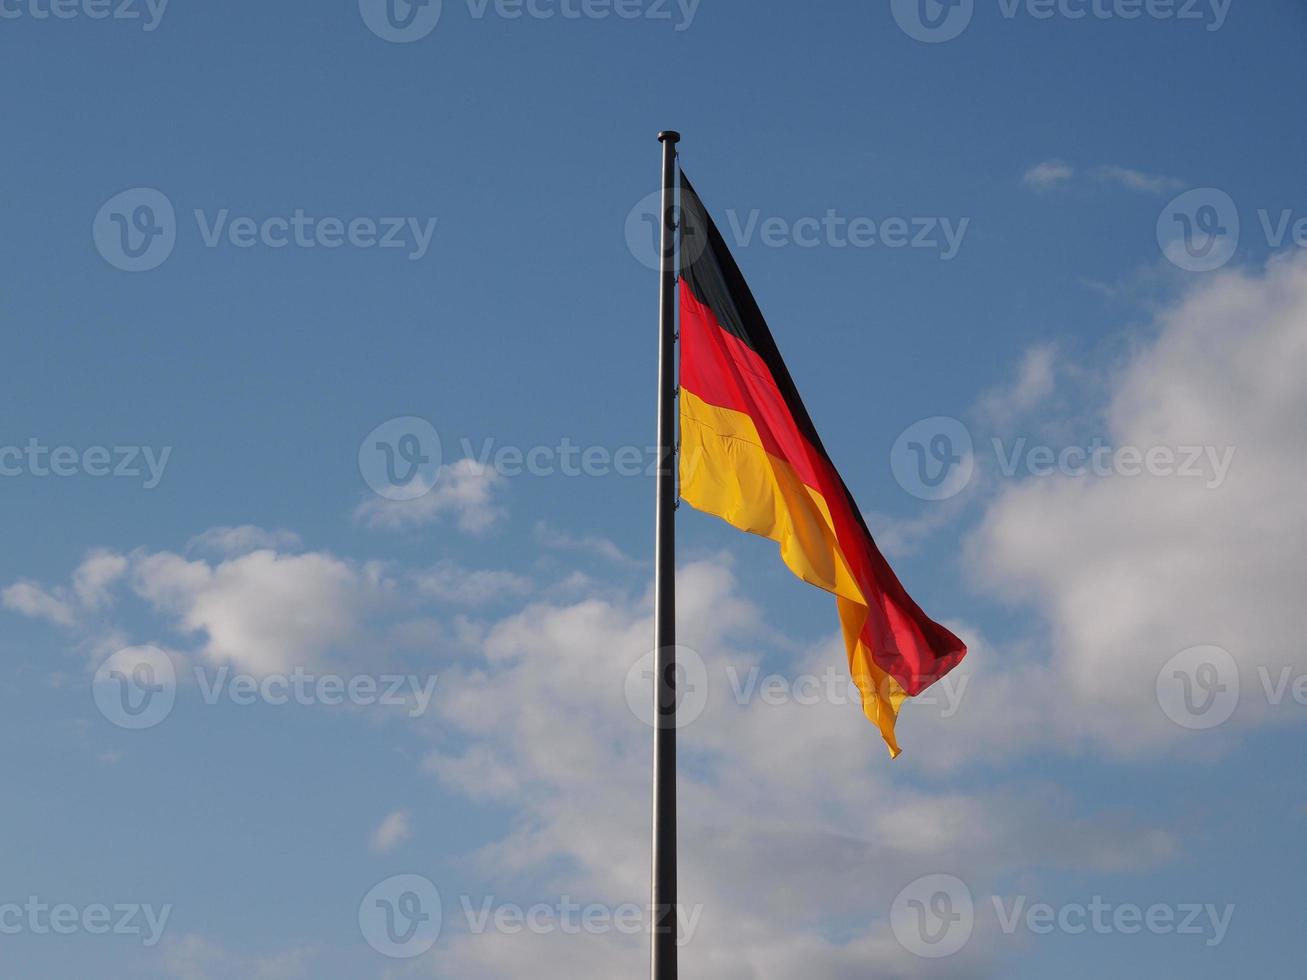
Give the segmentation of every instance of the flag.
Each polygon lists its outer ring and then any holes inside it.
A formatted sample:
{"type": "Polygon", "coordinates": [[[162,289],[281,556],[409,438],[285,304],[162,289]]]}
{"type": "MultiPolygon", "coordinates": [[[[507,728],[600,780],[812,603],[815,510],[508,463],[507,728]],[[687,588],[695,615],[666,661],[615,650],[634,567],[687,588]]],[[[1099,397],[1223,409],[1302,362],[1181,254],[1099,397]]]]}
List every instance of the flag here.
{"type": "Polygon", "coordinates": [[[680,324],[680,495],[687,503],[740,529],[777,541],[784,564],[799,578],[835,595],[851,673],[867,717],[878,726],[893,756],[900,754],[894,729],[901,702],[924,691],[962,660],[967,648],[951,631],[931,620],[910,597],[876,545],[857,506],[823,446],[753,296],[724,241],[686,177],[681,175],[680,324]]]}

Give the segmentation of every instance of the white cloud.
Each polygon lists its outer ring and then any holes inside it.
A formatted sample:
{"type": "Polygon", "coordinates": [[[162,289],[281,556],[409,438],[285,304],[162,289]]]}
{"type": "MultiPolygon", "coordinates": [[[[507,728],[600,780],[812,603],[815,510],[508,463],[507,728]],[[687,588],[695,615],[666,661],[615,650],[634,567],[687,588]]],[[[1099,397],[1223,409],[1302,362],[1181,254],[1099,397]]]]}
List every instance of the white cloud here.
{"type": "Polygon", "coordinates": [[[1202,281],[1158,317],[1156,340],[1137,351],[1111,383],[1103,412],[1112,444],[1142,447],[1209,446],[1236,450],[1231,470],[1219,487],[1209,488],[1210,480],[1173,477],[1047,477],[1008,484],[999,492],[970,543],[968,563],[980,581],[1014,601],[1034,603],[1049,623],[1053,649],[1046,715],[1066,734],[1098,738],[1126,752],[1163,746],[1189,734],[1169,721],[1155,703],[1157,673],[1172,656],[1192,646],[1213,644],[1226,648],[1239,663],[1245,692],[1236,723],[1250,724],[1275,714],[1262,692],[1257,668],[1307,670],[1307,609],[1299,596],[1307,574],[1307,530],[1301,492],[1307,478],[1307,310],[1307,254],[1276,258],[1261,275],[1230,272],[1202,281]]]}
{"type": "Polygon", "coordinates": [[[496,502],[496,497],[504,489],[505,479],[492,468],[467,457],[453,464],[442,465],[431,488],[423,495],[410,500],[393,500],[374,495],[360,503],[355,511],[355,518],[369,527],[396,530],[433,524],[452,517],[460,530],[474,534],[484,533],[506,516],[503,507],[496,502]]]}
{"type": "Polygon", "coordinates": [[[72,606],[68,601],[30,581],[20,581],[5,588],[0,594],[0,598],[6,608],[32,618],[44,619],[57,625],[68,626],[74,624],[76,617],[72,606]]]}
{"type": "Polygon", "coordinates": [[[1145,193],[1159,194],[1178,190],[1187,185],[1182,179],[1160,175],[1149,174],[1138,170],[1117,165],[1103,165],[1093,171],[1094,179],[1106,182],[1116,183],[1129,189],[1145,193]]]}
{"type": "Polygon", "coordinates": [[[217,527],[211,528],[191,539],[187,546],[187,551],[223,557],[233,557],[254,551],[267,549],[281,551],[297,550],[301,544],[299,535],[286,530],[268,530],[252,525],[242,525],[235,527],[217,527]]]}
{"type": "Polygon", "coordinates": [[[212,565],[165,552],[138,556],[133,569],[133,586],[139,594],[172,619],[181,631],[204,633],[203,655],[217,663],[229,663],[258,675],[286,672],[297,666],[322,666],[331,654],[357,642],[362,619],[386,587],[375,566],[358,566],[320,552],[288,556],[269,551],[259,551],[212,565]]]}
{"type": "Polygon", "coordinates": [[[388,814],[374,831],[370,839],[370,850],[379,854],[389,853],[412,837],[411,821],[413,816],[410,811],[400,810],[388,814]]]}
{"type": "Polygon", "coordinates": [[[160,963],[170,980],[297,980],[308,975],[308,962],[314,954],[312,950],[303,948],[261,956],[236,954],[228,951],[205,937],[190,934],[174,939],[165,939],[160,946],[160,963]]]}
{"type": "Polygon", "coordinates": [[[110,602],[109,590],[126,572],[128,565],[126,557],[104,550],[97,550],[90,553],[73,573],[73,590],[83,607],[97,610],[110,602]]]}
{"type": "Polygon", "coordinates": [[[1036,408],[1054,392],[1056,380],[1056,348],[1051,344],[1038,344],[1028,349],[1023,356],[1016,378],[1012,383],[986,393],[979,401],[979,411],[986,420],[1001,428],[1036,408]]]}
{"type": "Polygon", "coordinates": [[[553,527],[546,522],[540,521],[535,524],[533,533],[537,543],[551,550],[587,553],[617,564],[629,565],[638,563],[625,554],[612,540],[596,535],[576,535],[553,527]]]}
{"type": "Polygon", "coordinates": [[[1072,179],[1075,174],[1074,169],[1062,160],[1050,159],[1037,164],[1026,171],[1022,178],[1022,182],[1026,187],[1039,191],[1049,190],[1072,179]]]}
{"type": "Polygon", "coordinates": [[[124,556],[103,550],[92,550],[72,573],[70,585],[47,589],[31,581],[20,581],[0,591],[0,599],[5,607],[26,616],[43,619],[60,626],[73,626],[84,620],[87,616],[111,604],[111,589],[124,576],[129,562],[124,556]]]}
{"type": "MultiPolygon", "coordinates": [[[[1137,192],[1152,194],[1159,194],[1178,190],[1186,186],[1184,181],[1173,177],[1154,174],[1115,164],[1106,164],[1094,168],[1089,174],[1096,181],[1115,184],[1137,192]]],[[[1026,171],[1022,178],[1023,186],[1036,191],[1047,191],[1069,183],[1077,177],[1076,169],[1061,159],[1050,159],[1037,164],[1026,171]]]]}
{"type": "MultiPolygon", "coordinates": [[[[686,954],[687,976],[777,980],[798,971],[822,977],[994,977],[992,930],[949,963],[934,969],[904,952],[887,932],[886,917],[895,893],[925,870],[948,870],[971,882],[979,896],[998,874],[1050,866],[1119,871],[1168,860],[1175,848],[1168,833],[1075,813],[1054,789],[1009,788],[985,795],[928,792],[912,787],[914,743],[896,764],[856,705],[738,704],[725,669],[759,666],[763,655],[740,645],[768,635],[761,612],[739,595],[729,567],[712,560],[686,566],[678,574],[679,642],[701,652],[709,666],[706,711],[681,732],[681,900],[687,907],[702,906],[702,919],[686,954]]],[[[451,674],[438,710],[443,730],[455,729],[462,747],[433,751],[427,765],[445,784],[475,799],[509,806],[519,819],[513,831],[482,850],[479,861],[489,875],[541,896],[566,894],[609,904],[647,902],[648,850],[637,843],[648,826],[650,730],[628,708],[624,694],[628,671],[651,647],[652,625],[647,595],[640,600],[584,600],[568,604],[535,604],[493,626],[485,640],[483,661],[451,674]]],[[[645,938],[472,935],[449,935],[430,964],[439,975],[469,980],[522,976],[545,960],[558,975],[597,980],[640,971],[645,958],[645,938]]],[[[839,643],[832,636],[791,668],[816,670],[843,660],[839,643]]],[[[944,720],[934,719],[940,738],[964,738],[944,720]]]]}
{"type": "Polygon", "coordinates": [[[443,602],[461,605],[476,606],[507,598],[516,598],[531,592],[533,587],[530,579],[503,570],[468,570],[448,559],[413,577],[419,592],[443,602]]]}

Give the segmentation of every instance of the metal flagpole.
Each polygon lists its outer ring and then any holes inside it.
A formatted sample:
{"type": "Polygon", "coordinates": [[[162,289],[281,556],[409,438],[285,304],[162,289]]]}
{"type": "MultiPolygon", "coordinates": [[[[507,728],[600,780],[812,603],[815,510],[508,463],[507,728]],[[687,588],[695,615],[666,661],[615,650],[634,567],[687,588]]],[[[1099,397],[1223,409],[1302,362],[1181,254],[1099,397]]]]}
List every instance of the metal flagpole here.
{"type": "Polygon", "coordinates": [[[676,494],[675,467],[675,291],[676,287],[674,202],[676,146],[681,135],[671,130],[657,136],[662,145],[661,251],[659,315],[660,320],[657,436],[660,462],[656,483],[655,557],[655,639],[653,797],[652,932],[652,980],[676,980],[677,976],[677,858],[675,613],[674,548],[676,494]]]}

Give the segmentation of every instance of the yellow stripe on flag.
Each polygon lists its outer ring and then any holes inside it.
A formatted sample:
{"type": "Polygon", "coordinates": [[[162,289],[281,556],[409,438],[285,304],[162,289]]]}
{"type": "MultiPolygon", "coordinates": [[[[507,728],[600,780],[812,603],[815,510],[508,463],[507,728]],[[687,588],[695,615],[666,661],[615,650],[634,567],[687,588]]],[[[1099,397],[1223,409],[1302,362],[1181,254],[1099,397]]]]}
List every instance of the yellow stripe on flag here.
{"type": "Polygon", "coordinates": [[[860,691],[864,712],[880,730],[893,756],[900,754],[894,732],[898,709],[907,696],[899,684],[876,665],[860,635],[868,615],[867,605],[841,550],[826,501],[819,491],[803,483],[792,465],[766,451],[752,419],[746,413],[710,405],[683,387],[680,393],[680,497],[693,507],[727,521],[733,527],[777,541],[784,563],[799,578],[836,596],[852,678],[860,691]]]}

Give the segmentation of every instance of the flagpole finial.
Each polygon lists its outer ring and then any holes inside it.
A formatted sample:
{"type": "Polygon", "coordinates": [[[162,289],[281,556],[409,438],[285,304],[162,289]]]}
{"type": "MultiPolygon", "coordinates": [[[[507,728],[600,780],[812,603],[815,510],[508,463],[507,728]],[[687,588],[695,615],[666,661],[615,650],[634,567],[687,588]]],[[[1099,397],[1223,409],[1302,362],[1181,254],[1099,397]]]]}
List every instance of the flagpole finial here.
{"type": "Polygon", "coordinates": [[[659,142],[669,142],[673,144],[679,143],[681,136],[679,132],[672,130],[659,132],[658,137],[659,142]]]}

